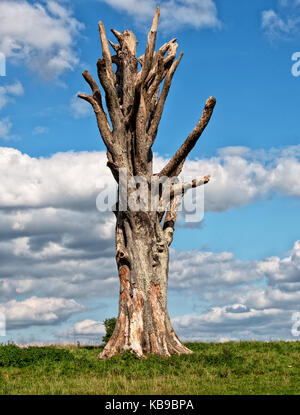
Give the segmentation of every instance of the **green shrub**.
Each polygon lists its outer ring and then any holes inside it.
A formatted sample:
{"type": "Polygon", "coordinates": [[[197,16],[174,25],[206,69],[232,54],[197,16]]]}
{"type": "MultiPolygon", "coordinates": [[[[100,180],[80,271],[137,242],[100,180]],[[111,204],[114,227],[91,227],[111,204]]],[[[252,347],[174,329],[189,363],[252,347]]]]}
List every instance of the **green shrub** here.
{"type": "Polygon", "coordinates": [[[107,344],[109,340],[113,333],[117,320],[116,318],[108,318],[110,319],[105,319],[104,324],[106,332],[106,335],[102,337],[104,338],[102,340],[105,345],[107,344]]]}
{"type": "Polygon", "coordinates": [[[5,345],[0,345],[0,367],[15,367],[20,368],[32,365],[40,365],[45,363],[49,364],[50,363],[64,361],[68,361],[75,360],[73,356],[68,350],[62,349],[57,348],[52,346],[48,347],[28,347],[22,348],[17,346],[13,344],[7,344],[5,345]]]}

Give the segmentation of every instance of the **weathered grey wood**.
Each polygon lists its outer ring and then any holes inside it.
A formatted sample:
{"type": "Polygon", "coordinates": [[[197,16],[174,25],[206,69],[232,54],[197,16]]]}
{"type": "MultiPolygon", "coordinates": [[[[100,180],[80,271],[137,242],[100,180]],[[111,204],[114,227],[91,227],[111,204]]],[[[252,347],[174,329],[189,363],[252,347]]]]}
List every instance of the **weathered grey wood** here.
{"type": "MultiPolygon", "coordinates": [[[[119,44],[113,43],[107,40],[103,23],[98,23],[102,49],[102,58],[97,61],[98,77],[105,94],[106,105],[112,128],[103,108],[101,91],[97,83],[87,71],[82,74],[92,91],[91,95],[81,94],[77,95],[91,104],[94,110],[101,136],[107,148],[108,166],[120,187],[120,168],[126,169],[128,175],[126,185],[132,177],[138,175],[145,178],[149,187],[149,194],[146,199],[150,199],[150,185],[154,176],[174,178],[179,175],[187,156],[198,140],[210,120],[216,101],[212,96],[207,101],[202,115],[195,128],[172,158],[158,174],[154,175],[152,163],[152,146],[156,137],[159,124],[174,74],[179,64],[183,54],[176,59],[178,45],[176,39],[172,39],[155,52],[156,37],[160,10],[157,8],[151,29],[148,35],[145,54],[138,59],[136,55],[136,39],[134,34],[127,30],[121,33],[111,29],[119,44]],[[109,42],[116,55],[110,55],[109,42]],[[139,71],[138,61],[142,67],[139,71]]],[[[113,335],[100,355],[100,359],[108,358],[119,352],[130,350],[141,358],[149,353],[167,356],[173,354],[192,353],[180,341],[173,330],[167,310],[167,295],[169,256],[169,247],[172,242],[178,207],[184,194],[188,189],[208,183],[211,176],[207,175],[201,179],[171,185],[170,200],[167,205],[161,194],[157,210],[134,211],[130,206],[123,212],[117,203],[115,208],[116,222],[116,259],[119,273],[120,283],[119,315],[113,335]]],[[[130,189],[127,195],[127,202],[134,190],[130,189]]]]}

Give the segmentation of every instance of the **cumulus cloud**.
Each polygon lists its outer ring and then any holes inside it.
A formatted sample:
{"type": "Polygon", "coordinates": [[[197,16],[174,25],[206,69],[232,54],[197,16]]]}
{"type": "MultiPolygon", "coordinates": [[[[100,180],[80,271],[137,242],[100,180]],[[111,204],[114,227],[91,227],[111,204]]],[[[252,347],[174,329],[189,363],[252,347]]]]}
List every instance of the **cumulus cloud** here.
{"type": "Polygon", "coordinates": [[[0,301],[20,295],[29,295],[33,293],[44,296],[55,296],[60,295],[66,298],[78,298],[96,296],[100,294],[104,296],[117,294],[118,287],[113,245],[114,219],[113,214],[101,216],[98,212],[85,211],[81,212],[62,209],[47,208],[22,211],[3,212],[0,216],[2,241],[0,243],[0,257],[2,265],[0,272],[0,301]]]}
{"type": "MultiPolygon", "coordinates": [[[[273,149],[269,152],[263,151],[252,151],[248,148],[244,147],[231,147],[220,149],[217,156],[212,158],[195,161],[190,161],[185,164],[182,176],[190,178],[211,174],[211,180],[209,184],[205,186],[205,207],[206,211],[214,211],[218,212],[248,204],[260,198],[265,197],[272,191],[276,192],[280,195],[286,195],[296,197],[300,197],[300,183],[298,179],[300,171],[300,145],[280,150],[273,149]]],[[[156,162],[159,169],[166,161],[160,158],[156,162]]]]}
{"type": "Polygon", "coordinates": [[[102,322],[98,322],[90,319],[85,319],[87,320],[80,321],[70,327],[65,331],[58,331],[56,334],[58,338],[72,338],[76,337],[77,341],[82,339],[85,341],[88,339],[94,340],[98,340],[98,343],[102,338],[106,332],[104,324],[102,322]]]}
{"type": "Polygon", "coordinates": [[[96,198],[99,192],[107,186],[114,189],[114,181],[106,165],[106,156],[104,152],[100,153],[93,152],[71,153],[58,153],[50,158],[44,158],[36,159],[11,148],[1,148],[0,153],[0,171],[2,179],[0,185],[0,206],[13,208],[22,207],[53,207],[70,208],[79,210],[96,207],[96,198]]]}
{"type": "MultiPolygon", "coordinates": [[[[113,198],[116,189],[114,181],[106,164],[105,152],[60,153],[48,158],[35,159],[12,148],[2,148],[0,152],[0,207],[0,221],[1,231],[0,256],[2,263],[0,274],[1,285],[0,298],[13,298],[18,294],[29,295],[35,290],[39,295],[54,296],[59,292],[66,298],[85,297],[100,291],[104,295],[117,292],[118,286],[114,257],[114,230],[115,218],[111,211],[99,212],[96,207],[96,199],[100,191],[109,189],[113,198]]],[[[236,148],[223,149],[219,156],[199,161],[188,161],[184,174],[192,177],[212,173],[212,181],[205,189],[206,210],[221,211],[234,207],[242,206],[268,194],[270,190],[299,198],[300,192],[298,177],[299,163],[297,159],[299,151],[298,147],[278,152],[254,154],[248,149],[236,148]]],[[[297,281],[298,265],[293,261],[282,263],[275,257],[258,264],[254,261],[247,263],[238,261],[232,253],[182,252],[172,256],[170,288],[200,291],[204,286],[208,297],[210,288],[214,289],[215,285],[230,287],[259,280],[263,272],[267,274],[269,269],[273,270],[273,280],[293,271],[297,281]]],[[[155,162],[157,168],[167,161],[157,157],[155,162]]]]}
{"type": "MultiPolygon", "coordinates": [[[[213,0],[166,0],[159,2],[161,9],[161,18],[160,23],[162,28],[167,30],[176,28],[187,27],[192,27],[198,29],[220,27],[220,22],[217,15],[217,8],[213,0]]],[[[99,0],[106,3],[110,6],[121,12],[125,12],[134,17],[137,22],[144,24],[152,19],[156,8],[159,3],[155,0],[132,0],[128,1],[118,0],[99,0]]]]}
{"type": "Polygon", "coordinates": [[[271,257],[260,263],[260,272],[265,274],[274,283],[291,283],[291,284],[299,282],[300,268],[300,241],[296,241],[292,250],[289,256],[281,260],[277,257],[271,257]]]}
{"type": "Polygon", "coordinates": [[[261,340],[266,341],[274,339],[284,339],[292,337],[290,332],[291,324],[291,314],[284,310],[278,309],[270,309],[262,310],[250,309],[244,310],[240,304],[233,304],[234,311],[227,307],[215,307],[201,315],[192,314],[174,318],[172,321],[174,328],[178,335],[183,339],[191,341],[223,341],[224,338],[235,341],[244,340],[261,340]],[[235,311],[240,308],[241,312],[235,311]]]}
{"type": "Polygon", "coordinates": [[[210,301],[217,298],[219,302],[224,304],[229,301],[242,303],[246,306],[265,309],[266,308],[289,307],[294,308],[300,299],[300,241],[296,241],[288,256],[281,259],[277,256],[269,257],[259,261],[241,261],[235,258],[233,254],[228,252],[217,253],[192,251],[171,252],[170,276],[170,288],[186,290],[192,293],[196,293],[206,300],[210,301]],[[232,287],[240,286],[239,292],[231,291],[232,287]],[[257,284],[262,282],[265,277],[265,283],[259,288],[257,284]]]}
{"type": "MultiPolygon", "coordinates": [[[[48,158],[33,158],[12,148],[1,148],[0,153],[0,226],[1,230],[0,253],[0,302],[3,310],[29,310],[32,304],[43,310],[39,324],[39,317],[12,320],[9,327],[44,324],[57,324],[65,318],[63,312],[53,311],[58,304],[70,311],[69,315],[81,310],[74,303],[89,300],[96,297],[113,296],[118,297],[119,285],[114,256],[114,233],[115,219],[112,212],[99,212],[96,207],[96,198],[100,191],[107,188],[115,189],[114,181],[106,164],[105,152],[58,153],[48,158]],[[51,310],[50,303],[57,305],[51,310]]],[[[198,339],[211,338],[217,333],[223,338],[264,336],[257,325],[265,326],[266,336],[273,335],[280,336],[289,331],[291,313],[295,311],[300,299],[300,242],[296,241],[292,251],[284,258],[272,257],[259,261],[240,261],[230,252],[219,253],[191,251],[171,252],[169,287],[173,291],[196,295],[202,303],[210,307],[204,314],[193,318],[203,329],[196,331],[198,339]],[[218,321],[210,320],[213,328],[206,336],[206,319],[212,314],[220,316],[218,321]],[[226,323],[222,329],[222,318],[226,323]]],[[[270,191],[294,197],[300,197],[299,176],[300,145],[268,151],[253,151],[247,148],[223,148],[215,157],[187,162],[184,174],[193,177],[210,173],[213,177],[212,182],[206,186],[206,210],[221,211],[250,203],[259,198],[267,196],[270,191]]],[[[155,160],[156,170],[168,161],[157,156],[155,160]]],[[[183,336],[188,336],[187,328],[180,328],[181,320],[176,320],[183,336]]]]}
{"type": "Polygon", "coordinates": [[[191,293],[208,293],[211,289],[214,293],[217,286],[219,290],[231,287],[241,284],[261,280],[261,275],[258,271],[256,261],[245,262],[237,260],[232,253],[226,252],[217,253],[194,251],[185,251],[177,252],[175,251],[171,253],[169,288],[184,289],[191,293]]]}
{"type": "Polygon", "coordinates": [[[197,294],[199,298],[209,302],[216,301],[220,304],[224,305],[229,302],[244,304],[244,307],[252,307],[256,309],[277,308],[294,309],[300,301],[300,241],[296,241],[289,255],[283,258],[275,257],[266,258],[260,261],[243,261],[236,259],[232,253],[226,252],[219,253],[192,251],[171,251],[170,276],[169,285],[170,289],[183,290],[191,294],[197,294]],[[233,289],[239,287],[238,291],[233,289]]]}
{"type": "MultiPolygon", "coordinates": [[[[77,210],[94,209],[99,192],[110,188],[111,199],[116,191],[116,186],[109,170],[106,166],[106,156],[105,152],[58,153],[49,158],[33,158],[15,149],[9,148],[0,148],[0,172],[2,179],[0,183],[0,206],[8,208],[36,208],[51,207],[77,210]]],[[[300,146],[294,146],[281,151],[261,152],[253,152],[249,149],[240,149],[226,148],[220,151],[218,156],[196,161],[188,161],[184,168],[182,177],[189,177],[193,178],[211,174],[211,182],[205,186],[205,205],[206,211],[224,211],[231,208],[243,206],[268,195],[271,190],[280,194],[300,198],[300,183],[298,179],[300,172],[300,146]]],[[[155,167],[158,171],[168,160],[156,156],[155,167]]]]}
{"type": "Polygon", "coordinates": [[[83,26],[72,14],[69,8],[53,0],[32,3],[24,0],[2,0],[0,3],[0,51],[13,60],[20,63],[24,63],[32,70],[37,72],[41,76],[46,79],[56,78],[66,70],[72,70],[75,65],[78,64],[78,56],[74,47],[74,40],[78,35],[83,26]]]}
{"type": "Polygon", "coordinates": [[[78,303],[74,300],[69,300],[62,298],[39,298],[35,296],[22,301],[12,300],[4,304],[0,304],[0,311],[5,314],[6,322],[6,328],[9,329],[25,328],[34,325],[53,325],[68,319],[73,314],[83,310],[83,306],[78,303]]]}
{"type": "Polygon", "coordinates": [[[58,154],[48,159],[34,159],[13,149],[5,148],[0,151],[2,181],[4,194],[0,202],[0,223],[1,229],[0,256],[2,264],[0,272],[0,299],[14,298],[19,295],[29,295],[33,292],[45,296],[55,296],[59,293],[66,298],[85,297],[92,293],[106,295],[115,294],[118,288],[113,249],[114,217],[112,212],[99,212],[96,207],[96,198],[101,189],[108,187],[114,188],[113,180],[107,168],[104,153],[74,153],[58,154]],[[18,188],[13,189],[15,183],[18,188]]]}
{"type": "MultiPolygon", "coordinates": [[[[300,297],[300,241],[296,241],[289,255],[281,259],[277,257],[272,257],[259,261],[246,262],[234,261],[228,253],[231,262],[229,275],[234,275],[237,264],[240,272],[233,278],[228,278],[222,267],[216,254],[208,253],[211,258],[210,270],[211,283],[207,278],[209,273],[207,264],[203,260],[197,271],[192,262],[189,273],[189,264],[185,261],[181,264],[175,260],[171,265],[170,281],[172,281],[172,266],[179,267],[181,272],[185,272],[187,281],[185,285],[182,278],[181,289],[189,289],[208,302],[213,304],[201,315],[194,314],[177,317],[173,319],[174,325],[180,335],[187,339],[194,340],[213,341],[218,340],[216,336],[225,337],[230,340],[251,339],[269,340],[274,339],[295,339],[292,330],[294,318],[299,309],[300,297]]],[[[180,257],[184,253],[176,253],[176,259],[180,257]]],[[[202,253],[193,253],[197,256],[202,253]]]]}

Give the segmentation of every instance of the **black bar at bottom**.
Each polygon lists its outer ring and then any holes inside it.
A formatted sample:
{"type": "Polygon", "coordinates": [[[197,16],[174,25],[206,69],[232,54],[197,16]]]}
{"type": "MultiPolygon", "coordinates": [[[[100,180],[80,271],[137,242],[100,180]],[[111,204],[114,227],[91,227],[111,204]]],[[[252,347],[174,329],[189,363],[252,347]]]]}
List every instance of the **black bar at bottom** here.
{"type": "Polygon", "coordinates": [[[8,405],[11,410],[14,406],[18,406],[23,409],[27,406],[31,407],[33,404],[36,410],[40,405],[40,409],[55,410],[60,406],[65,406],[78,409],[82,408],[86,409],[91,405],[97,409],[97,413],[102,414],[129,413],[133,414],[165,412],[172,413],[195,413],[204,414],[214,409],[223,410],[228,408],[233,412],[243,412],[247,409],[256,411],[264,406],[269,408],[274,405],[278,410],[280,406],[286,410],[290,405],[300,404],[300,395],[275,395],[257,396],[249,395],[245,396],[237,395],[175,395],[171,396],[165,395],[161,396],[155,395],[136,395],[132,396],[118,395],[100,395],[102,396],[86,395],[80,396],[76,395],[46,396],[42,395],[34,396],[19,396],[0,396],[0,405],[8,405]]]}

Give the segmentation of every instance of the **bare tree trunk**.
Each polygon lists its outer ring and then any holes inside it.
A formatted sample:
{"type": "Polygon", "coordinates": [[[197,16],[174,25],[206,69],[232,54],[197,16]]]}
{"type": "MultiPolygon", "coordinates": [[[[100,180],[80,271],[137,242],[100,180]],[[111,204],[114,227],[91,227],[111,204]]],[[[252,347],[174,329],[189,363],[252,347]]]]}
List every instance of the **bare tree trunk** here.
{"type": "Polygon", "coordinates": [[[159,202],[157,208],[135,210],[130,207],[122,210],[118,201],[115,209],[116,221],[116,257],[120,281],[119,315],[114,332],[99,358],[108,358],[121,351],[129,350],[141,357],[148,353],[170,356],[172,354],[192,353],[179,340],[172,327],[167,309],[167,295],[169,252],[169,247],[172,242],[178,207],[186,190],[209,183],[210,175],[187,182],[172,181],[180,175],[186,158],[197,142],[210,120],[216,103],[215,98],[211,97],[207,100],[201,117],[195,127],[175,154],[161,171],[154,175],[152,163],[152,146],[156,138],[160,121],[173,77],[183,55],[176,59],[178,45],[176,39],[172,39],[155,52],[155,44],[160,10],[157,8],[148,37],[145,54],[138,59],[136,55],[136,38],[132,32],[126,30],[122,33],[111,29],[119,44],[109,42],[116,54],[111,55],[103,24],[99,21],[99,29],[102,48],[102,58],[97,61],[97,71],[100,83],[105,93],[106,104],[111,123],[111,126],[103,107],[101,89],[87,70],[82,74],[92,91],[91,95],[79,94],[78,96],[91,104],[94,110],[99,130],[107,150],[108,166],[118,184],[120,194],[121,169],[127,173],[126,185],[137,176],[144,178],[146,183],[148,201],[153,178],[171,182],[168,204],[163,193],[158,192],[159,202]]]}
{"type": "Polygon", "coordinates": [[[117,263],[119,271],[120,285],[119,316],[113,335],[99,357],[104,358],[110,357],[119,351],[130,350],[141,357],[146,353],[160,354],[166,356],[176,353],[192,353],[179,340],[172,327],[167,310],[167,295],[169,252],[168,242],[155,212],[135,212],[130,214],[123,212],[118,214],[116,230],[117,258],[117,263]]]}

